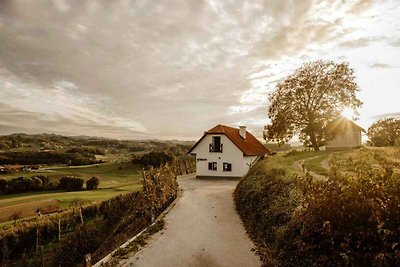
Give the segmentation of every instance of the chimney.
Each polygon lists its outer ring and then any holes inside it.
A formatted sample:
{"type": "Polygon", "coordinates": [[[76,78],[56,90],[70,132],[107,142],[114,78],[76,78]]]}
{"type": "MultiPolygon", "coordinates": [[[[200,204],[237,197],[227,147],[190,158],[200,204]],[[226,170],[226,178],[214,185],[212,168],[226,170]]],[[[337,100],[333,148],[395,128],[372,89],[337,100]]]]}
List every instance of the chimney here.
{"type": "Polygon", "coordinates": [[[246,139],[246,126],[239,126],[239,132],[240,136],[244,139],[246,139]]]}

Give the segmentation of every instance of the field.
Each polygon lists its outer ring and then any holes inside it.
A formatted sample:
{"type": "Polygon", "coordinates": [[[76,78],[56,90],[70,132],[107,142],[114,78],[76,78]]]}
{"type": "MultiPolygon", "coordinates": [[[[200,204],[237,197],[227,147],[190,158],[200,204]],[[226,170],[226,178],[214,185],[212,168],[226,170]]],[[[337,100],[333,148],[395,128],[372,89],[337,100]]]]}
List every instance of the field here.
{"type": "Polygon", "coordinates": [[[266,158],[252,168],[247,176],[239,182],[235,192],[235,201],[237,209],[248,231],[259,247],[265,266],[400,266],[400,250],[397,246],[400,235],[400,211],[400,147],[380,148],[364,147],[356,150],[336,152],[323,151],[315,152],[306,152],[294,151],[282,153],[266,158]]]}
{"type": "MultiPolygon", "coordinates": [[[[132,164],[128,162],[114,162],[86,166],[70,167],[54,167],[42,169],[28,173],[23,173],[24,176],[32,176],[36,174],[40,174],[47,175],[51,181],[56,182],[60,177],[70,175],[77,175],[82,177],[86,180],[96,175],[100,180],[100,187],[98,190],[90,191],[69,192],[57,191],[32,192],[20,194],[0,195],[0,222],[4,223],[9,220],[10,215],[16,212],[21,212],[22,218],[27,217],[34,216],[37,209],[48,205],[58,205],[63,209],[69,208],[74,200],[79,199],[85,203],[98,202],[112,197],[121,194],[127,193],[131,191],[136,190],[141,187],[141,167],[132,164]]],[[[13,177],[18,177],[17,173],[5,175],[1,175],[0,178],[5,178],[9,179],[13,177]]]]}
{"type": "Polygon", "coordinates": [[[168,141],[162,141],[150,140],[146,141],[126,140],[118,140],[84,136],[72,137],[49,134],[30,135],[22,134],[13,134],[6,136],[0,136],[0,179],[8,180],[19,177],[31,177],[35,175],[44,175],[48,177],[51,183],[56,184],[61,177],[68,176],[79,176],[86,180],[94,176],[100,179],[99,189],[91,191],[77,191],[73,192],[57,191],[42,191],[14,194],[0,194],[0,226],[9,225],[11,215],[20,213],[21,218],[34,217],[38,208],[54,205],[64,210],[79,202],[80,205],[105,200],[115,196],[138,190],[142,184],[142,167],[131,163],[132,157],[155,151],[162,151],[175,155],[182,155],[192,146],[192,142],[168,141]],[[22,160],[27,165],[20,165],[22,160]],[[41,156],[39,163],[37,156],[41,156]],[[73,163],[73,159],[78,160],[73,163]]]}

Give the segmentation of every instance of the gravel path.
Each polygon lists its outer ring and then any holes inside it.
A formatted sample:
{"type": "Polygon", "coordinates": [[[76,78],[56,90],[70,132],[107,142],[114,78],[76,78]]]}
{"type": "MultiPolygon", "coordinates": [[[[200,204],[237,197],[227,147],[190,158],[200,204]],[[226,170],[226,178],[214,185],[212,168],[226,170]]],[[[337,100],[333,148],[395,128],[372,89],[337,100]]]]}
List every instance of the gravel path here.
{"type": "Polygon", "coordinates": [[[246,234],[242,223],[235,210],[232,194],[238,181],[228,180],[199,180],[192,176],[178,180],[183,192],[182,196],[177,202],[175,206],[165,217],[166,229],[155,235],[143,249],[130,258],[119,263],[120,266],[200,266],[204,267],[211,266],[243,266],[260,266],[261,263],[253,251],[254,245],[246,234]]]}
{"type": "MultiPolygon", "coordinates": [[[[305,161],[306,160],[297,160],[299,161],[295,161],[292,165],[292,167],[298,170],[303,171],[303,165],[305,161]]],[[[313,171],[309,171],[309,174],[317,180],[326,180],[326,177],[323,175],[318,174],[313,171]]],[[[321,156],[314,156],[316,157],[307,158],[307,160],[309,160],[320,157],[321,156]]],[[[322,167],[326,168],[323,166],[322,166],[322,167]]]]}

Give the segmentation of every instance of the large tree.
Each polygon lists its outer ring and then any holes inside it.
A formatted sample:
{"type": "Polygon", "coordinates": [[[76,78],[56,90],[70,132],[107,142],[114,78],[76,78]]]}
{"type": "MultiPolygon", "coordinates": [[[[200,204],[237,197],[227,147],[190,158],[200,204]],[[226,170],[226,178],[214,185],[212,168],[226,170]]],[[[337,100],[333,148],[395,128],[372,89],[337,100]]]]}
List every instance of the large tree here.
{"type": "Polygon", "coordinates": [[[385,118],[387,119],[382,119],[376,122],[369,127],[367,134],[371,141],[374,146],[395,146],[396,142],[400,142],[400,119],[390,118],[385,118]]]}
{"type": "Polygon", "coordinates": [[[355,94],[360,90],[355,80],[354,70],[349,67],[348,63],[335,63],[331,61],[316,61],[305,64],[282,82],[278,83],[274,92],[269,95],[269,101],[270,103],[268,113],[271,123],[265,126],[264,138],[269,141],[275,141],[282,144],[289,141],[295,134],[299,134],[301,140],[303,141],[304,145],[311,146],[316,150],[325,143],[325,127],[331,122],[338,117],[345,108],[352,108],[357,115],[357,108],[361,107],[362,103],[355,94]]]}

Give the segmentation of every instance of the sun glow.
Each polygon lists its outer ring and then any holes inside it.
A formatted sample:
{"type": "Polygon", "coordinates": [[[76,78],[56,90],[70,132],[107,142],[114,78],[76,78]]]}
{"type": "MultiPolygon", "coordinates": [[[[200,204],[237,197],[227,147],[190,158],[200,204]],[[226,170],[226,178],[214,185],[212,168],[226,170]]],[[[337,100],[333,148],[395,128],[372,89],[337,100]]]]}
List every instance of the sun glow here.
{"type": "Polygon", "coordinates": [[[346,107],[346,109],[345,107],[341,113],[342,116],[348,119],[352,120],[354,116],[354,111],[350,108],[346,107]]]}

